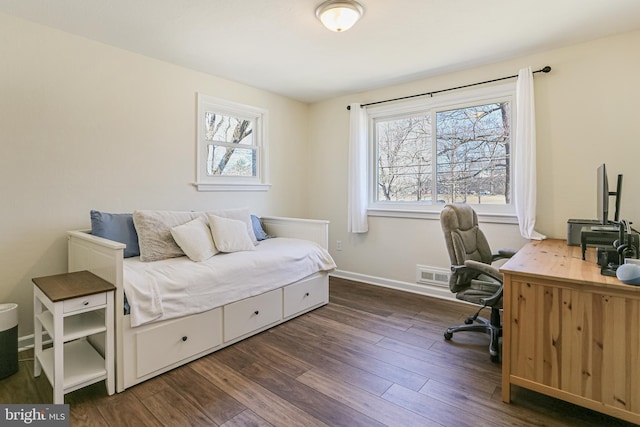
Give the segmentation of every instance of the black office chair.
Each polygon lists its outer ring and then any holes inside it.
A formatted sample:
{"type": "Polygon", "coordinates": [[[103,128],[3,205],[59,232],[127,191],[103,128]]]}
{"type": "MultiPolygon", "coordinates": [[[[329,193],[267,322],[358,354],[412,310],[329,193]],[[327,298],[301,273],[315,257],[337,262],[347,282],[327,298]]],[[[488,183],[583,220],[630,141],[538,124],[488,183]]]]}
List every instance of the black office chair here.
{"type": "Polygon", "coordinates": [[[444,334],[445,340],[450,340],[457,331],[473,331],[486,333],[491,336],[489,349],[491,360],[496,363],[500,360],[499,349],[499,342],[502,332],[500,313],[502,306],[503,280],[502,274],[490,264],[499,259],[510,258],[516,251],[508,249],[502,249],[496,254],[492,254],[489,244],[485,236],[478,226],[477,213],[468,204],[446,204],[441,213],[441,223],[447,248],[451,262],[452,273],[449,281],[450,289],[458,299],[473,303],[481,306],[477,312],[466,319],[464,325],[449,327],[444,334]],[[490,320],[478,316],[480,311],[488,306],[491,310],[490,320]]]}

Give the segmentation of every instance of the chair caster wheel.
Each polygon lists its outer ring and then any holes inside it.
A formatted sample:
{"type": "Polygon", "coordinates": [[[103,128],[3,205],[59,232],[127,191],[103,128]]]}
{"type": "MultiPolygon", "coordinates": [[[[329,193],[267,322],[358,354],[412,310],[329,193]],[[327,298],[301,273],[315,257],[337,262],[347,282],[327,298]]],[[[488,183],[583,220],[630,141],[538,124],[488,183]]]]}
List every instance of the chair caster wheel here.
{"type": "Polygon", "coordinates": [[[474,322],[473,318],[468,318],[466,319],[465,319],[464,323],[468,325],[473,323],[474,322]]]}
{"type": "Polygon", "coordinates": [[[453,333],[446,331],[444,334],[445,341],[446,340],[451,340],[452,336],[453,338],[453,333]]]}
{"type": "Polygon", "coordinates": [[[491,355],[490,358],[491,362],[496,363],[498,363],[500,360],[499,355],[491,355]]]}

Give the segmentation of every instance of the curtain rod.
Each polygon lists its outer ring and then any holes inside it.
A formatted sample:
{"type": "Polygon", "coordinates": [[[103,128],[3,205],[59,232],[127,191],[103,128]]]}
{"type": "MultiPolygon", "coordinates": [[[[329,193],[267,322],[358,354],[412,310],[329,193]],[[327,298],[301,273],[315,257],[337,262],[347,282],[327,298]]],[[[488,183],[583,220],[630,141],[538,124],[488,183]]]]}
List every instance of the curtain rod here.
{"type": "MultiPolygon", "coordinates": [[[[518,77],[518,75],[513,75],[494,79],[460,86],[451,88],[418,94],[401,97],[390,99],[374,102],[369,103],[361,104],[361,108],[372,105],[406,99],[428,95],[431,96],[440,93],[460,89],[499,81],[518,77]]],[[[546,66],[541,69],[532,72],[535,73],[540,73],[538,72],[548,73],[552,70],[550,66],[546,66]]],[[[347,105],[347,110],[351,110],[351,107],[347,105]]]]}

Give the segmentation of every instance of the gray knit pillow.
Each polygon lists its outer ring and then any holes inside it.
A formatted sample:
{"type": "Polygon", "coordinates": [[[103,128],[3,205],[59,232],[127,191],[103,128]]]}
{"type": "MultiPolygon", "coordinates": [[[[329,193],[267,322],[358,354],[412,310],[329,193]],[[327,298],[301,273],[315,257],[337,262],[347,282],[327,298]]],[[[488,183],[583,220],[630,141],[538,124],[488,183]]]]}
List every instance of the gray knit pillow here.
{"type": "Polygon", "coordinates": [[[133,212],[133,220],[138,236],[140,251],[140,260],[146,262],[178,257],[186,255],[178,245],[177,245],[171,233],[171,228],[184,224],[192,220],[201,215],[201,213],[184,211],[160,211],[142,210],[133,212]]]}

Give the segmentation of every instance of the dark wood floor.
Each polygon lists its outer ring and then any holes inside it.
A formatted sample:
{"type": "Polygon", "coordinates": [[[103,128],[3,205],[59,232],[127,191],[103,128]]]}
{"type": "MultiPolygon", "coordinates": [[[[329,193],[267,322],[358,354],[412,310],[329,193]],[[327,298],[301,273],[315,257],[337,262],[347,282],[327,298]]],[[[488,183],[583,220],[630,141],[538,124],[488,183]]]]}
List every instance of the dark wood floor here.
{"type": "MultiPolygon", "coordinates": [[[[103,382],[69,394],[71,426],[313,426],[318,425],[343,426],[627,426],[624,422],[513,386],[513,404],[503,404],[500,398],[500,366],[489,361],[487,335],[461,332],[448,342],[443,339],[443,331],[449,325],[461,323],[471,310],[469,306],[332,278],[328,305],[118,394],[107,396],[103,382]]],[[[17,374],[0,381],[0,403],[51,403],[51,389],[44,375],[34,380],[32,374],[32,361],[23,361],[17,374]]],[[[29,352],[22,352],[21,358],[29,357],[29,352]]]]}

